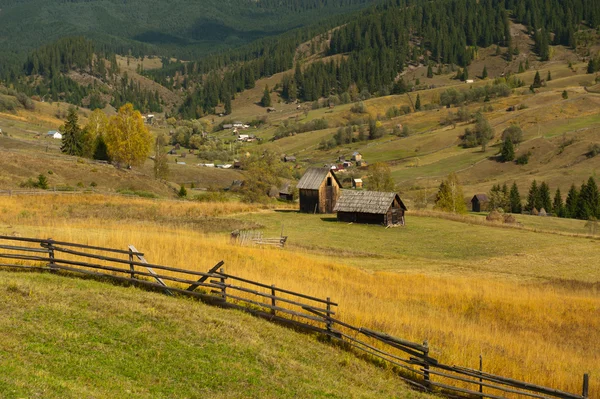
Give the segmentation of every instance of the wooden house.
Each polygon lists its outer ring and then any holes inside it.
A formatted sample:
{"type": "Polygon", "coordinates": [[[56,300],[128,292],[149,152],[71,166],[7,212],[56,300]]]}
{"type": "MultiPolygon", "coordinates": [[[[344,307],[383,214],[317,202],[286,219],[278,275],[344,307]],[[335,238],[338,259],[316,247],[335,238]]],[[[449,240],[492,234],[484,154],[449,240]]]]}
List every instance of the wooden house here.
{"type": "Polygon", "coordinates": [[[471,201],[472,207],[472,211],[475,212],[479,212],[487,210],[488,206],[489,200],[486,194],[475,194],[471,201]]]}
{"type": "Polygon", "coordinates": [[[362,179],[356,178],[357,179],[352,179],[352,187],[355,188],[361,188],[363,187],[363,183],[362,179]]]}
{"type": "Polygon", "coordinates": [[[405,225],[405,212],[407,209],[397,193],[391,192],[362,191],[348,190],[343,190],[334,210],[337,212],[337,217],[338,221],[348,222],[380,224],[387,226],[394,225],[405,225]]]}
{"type": "Polygon", "coordinates": [[[362,159],[362,155],[358,152],[354,152],[352,156],[352,160],[356,162],[361,161],[362,159]]]}
{"type": "Polygon", "coordinates": [[[324,168],[309,168],[300,180],[297,185],[299,191],[300,211],[307,213],[332,213],[339,197],[342,186],[332,170],[326,167],[324,168]]]}

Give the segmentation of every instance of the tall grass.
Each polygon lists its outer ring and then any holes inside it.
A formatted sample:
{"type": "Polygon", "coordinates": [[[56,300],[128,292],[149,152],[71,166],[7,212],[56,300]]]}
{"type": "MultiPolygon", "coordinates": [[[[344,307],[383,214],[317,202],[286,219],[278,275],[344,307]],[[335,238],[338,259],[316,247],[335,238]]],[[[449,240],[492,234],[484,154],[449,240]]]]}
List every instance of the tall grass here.
{"type": "Polygon", "coordinates": [[[479,355],[483,354],[484,370],[495,373],[573,392],[580,392],[582,373],[591,372],[591,393],[600,392],[600,283],[588,282],[551,283],[487,277],[467,270],[461,275],[441,275],[417,273],[372,272],[342,265],[334,258],[316,257],[306,252],[231,245],[227,236],[204,233],[178,223],[178,219],[187,215],[220,215],[260,210],[252,206],[243,204],[192,204],[177,202],[156,203],[152,201],[91,197],[83,204],[76,198],[61,198],[49,205],[46,198],[9,198],[0,200],[0,224],[0,232],[16,233],[125,249],[131,243],[145,253],[149,262],[205,271],[223,258],[226,271],[237,275],[320,297],[330,297],[339,304],[338,315],[343,321],[383,331],[413,341],[428,340],[432,350],[431,355],[446,363],[474,367],[478,366],[479,355]],[[137,216],[163,212],[173,218],[171,223],[157,223],[151,218],[132,223],[126,213],[129,203],[144,209],[137,216]],[[69,218],[68,206],[77,211],[88,208],[93,218],[69,218]],[[116,213],[93,211],[101,206],[118,209],[116,213]]]}

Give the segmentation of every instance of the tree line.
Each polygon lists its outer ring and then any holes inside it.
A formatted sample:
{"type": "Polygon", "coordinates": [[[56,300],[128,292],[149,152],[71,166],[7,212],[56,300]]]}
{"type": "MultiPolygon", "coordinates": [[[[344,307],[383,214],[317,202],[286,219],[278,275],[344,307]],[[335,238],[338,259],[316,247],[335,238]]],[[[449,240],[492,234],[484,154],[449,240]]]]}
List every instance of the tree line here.
{"type": "Polygon", "coordinates": [[[509,190],[506,184],[493,186],[488,195],[489,202],[488,209],[496,209],[500,208],[511,213],[520,213],[524,212],[535,215],[542,214],[551,214],[556,217],[586,220],[600,218],[600,196],[595,179],[591,177],[578,188],[572,184],[564,201],[560,188],[557,188],[553,197],[549,185],[545,182],[538,183],[535,179],[531,184],[524,205],[515,182],[509,190]]]}

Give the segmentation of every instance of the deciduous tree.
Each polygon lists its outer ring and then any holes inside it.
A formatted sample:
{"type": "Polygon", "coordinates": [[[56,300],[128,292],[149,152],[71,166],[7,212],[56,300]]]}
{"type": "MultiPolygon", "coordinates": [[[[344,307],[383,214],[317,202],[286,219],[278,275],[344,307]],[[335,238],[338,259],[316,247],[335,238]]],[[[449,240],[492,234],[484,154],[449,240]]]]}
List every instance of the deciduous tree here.
{"type": "Polygon", "coordinates": [[[144,123],[141,115],[139,111],[134,110],[133,105],[129,103],[120,108],[117,115],[111,117],[108,124],[105,139],[106,144],[110,158],[119,165],[137,166],[143,163],[150,153],[152,146],[152,137],[144,123]]]}
{"type": "Polygon", "coordinates": [[[455,173],[451,173],[440,185],[436,198],[435,208],[443,211],[457,213],[466,213],[467,209],[464,200],[464,196],[457,177],[455,173]]]}
{"type": "Polygon", "coordinates": [[[369,190],[376,191],[391,192],[395,191],[395,185],[391,176],[391,171],[388,165],[384,163],[379,162],[369,166],[369,171],[367,179],[367,185],[369,190]]]}

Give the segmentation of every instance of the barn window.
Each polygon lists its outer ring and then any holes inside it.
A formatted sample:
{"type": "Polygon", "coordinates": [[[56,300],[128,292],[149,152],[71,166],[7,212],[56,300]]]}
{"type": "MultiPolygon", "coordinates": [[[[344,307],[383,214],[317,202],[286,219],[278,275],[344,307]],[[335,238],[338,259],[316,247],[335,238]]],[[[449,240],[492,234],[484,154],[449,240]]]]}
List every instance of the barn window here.
{"type": "Polygon", "coordinates": [[[332,186],[332,179],[331,177],[327,177],[327,185],[328,187],[332,186]]]}

